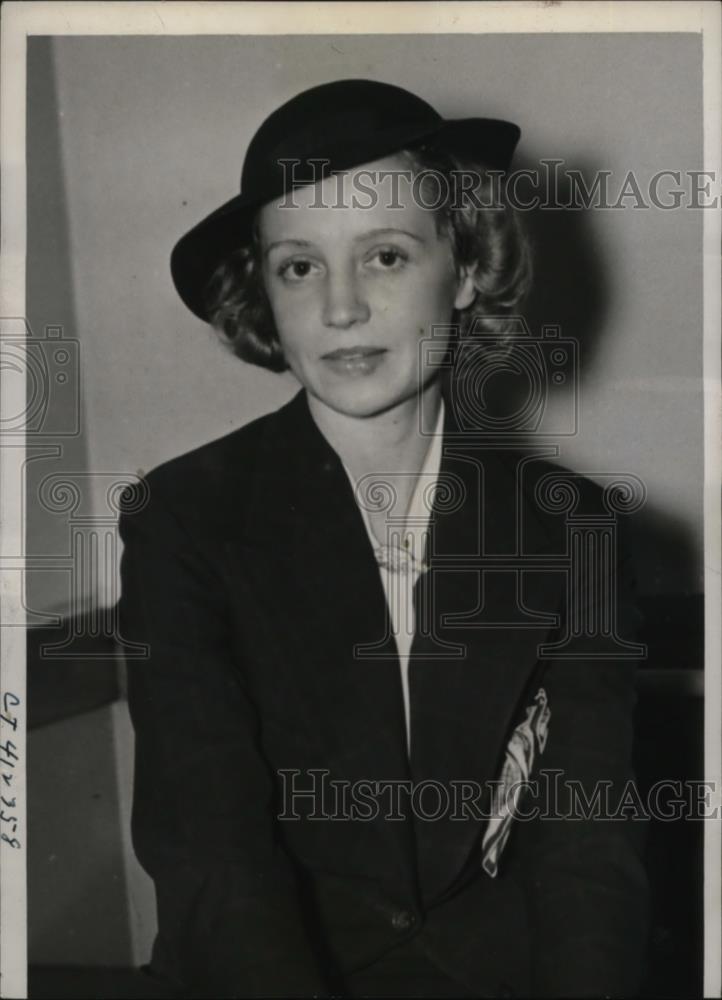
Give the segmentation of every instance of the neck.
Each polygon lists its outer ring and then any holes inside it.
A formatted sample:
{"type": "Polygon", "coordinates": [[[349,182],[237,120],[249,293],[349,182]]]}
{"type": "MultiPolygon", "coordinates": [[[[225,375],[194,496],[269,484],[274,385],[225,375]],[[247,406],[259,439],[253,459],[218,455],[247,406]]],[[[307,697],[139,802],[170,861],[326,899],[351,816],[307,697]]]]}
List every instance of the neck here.
{"type": "Polygon", "coordinates": [[[337,412],[308,393],[309,409],[318,427],[354,477],[358,479],[369,473],[389,472],[418,474],[423,464],[430,440],[429,436],[436,427],[442,398],[439,378],[431,381],[423,390],[397,406],[369,417],[358,417],[337,412]],[[420,433],[420,428],[425,429],[426,433],[420,433]]]}

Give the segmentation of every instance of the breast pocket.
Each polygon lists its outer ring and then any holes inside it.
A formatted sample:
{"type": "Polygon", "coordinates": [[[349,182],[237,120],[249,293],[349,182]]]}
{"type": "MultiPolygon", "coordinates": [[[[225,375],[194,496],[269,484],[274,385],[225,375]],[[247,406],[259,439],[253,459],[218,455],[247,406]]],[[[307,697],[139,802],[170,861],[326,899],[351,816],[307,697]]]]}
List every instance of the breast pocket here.
{"type": "Polygon", "coordinates": [[[500,859],[508,840],[514,820],[518,814],[521,802],[530,781],[535,764],[543,753],[548,741],[551,712],[546,691],[543,687],[539,687],[532,701],[525,709],[525,717],[513,730],[505,749],[503,765],[492,798],[492,814],[482,840],[482,869],[492,878],[497,877],[500,859]]]}

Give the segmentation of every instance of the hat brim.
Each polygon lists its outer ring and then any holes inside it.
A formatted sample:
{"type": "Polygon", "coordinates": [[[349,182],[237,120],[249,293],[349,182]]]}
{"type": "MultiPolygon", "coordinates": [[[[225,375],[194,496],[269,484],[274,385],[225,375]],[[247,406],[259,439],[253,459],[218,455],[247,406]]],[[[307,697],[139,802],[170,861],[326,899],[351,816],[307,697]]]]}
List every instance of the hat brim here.
{"type": "MultiPolygon", "coordinates": [[[[520,137],[520,129],[510,122],[494,119],[470,118],[442,121],[434,127],[399,129],[378,132],[372,137],[364,136],[358,144],[345,142],[342,148],[334,149],[332,144],[322,158],[328,161],[324,174],[345,170],[368,163],[428,139],[433,139],[449,150],[475,159],[493,169],[507,171],[520,137]]],[[[263,205],[287,192],[280,190],[268,190],[267,197],[236,195],[211,213],[178,240],[171,254],[171,273],[174,285],[184,304],[201,320],[208,322],[205,293],[209,279],[220,263],[234,251],[250,242],[255,213],[263,205]]]]}

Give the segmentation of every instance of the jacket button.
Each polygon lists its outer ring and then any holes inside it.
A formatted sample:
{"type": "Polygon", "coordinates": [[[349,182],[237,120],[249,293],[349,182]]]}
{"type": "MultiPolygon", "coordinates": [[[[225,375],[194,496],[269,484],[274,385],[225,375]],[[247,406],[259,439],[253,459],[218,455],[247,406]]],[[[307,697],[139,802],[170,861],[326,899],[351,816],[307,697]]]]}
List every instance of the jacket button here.
{"type": "Polygon", "coordinates": [[[409,929],[415,924],[415,917],[413,913],[405,910],[396,910],[391,917],[391,923],[393,928],[398,931],[404,931],[409,929]]]}

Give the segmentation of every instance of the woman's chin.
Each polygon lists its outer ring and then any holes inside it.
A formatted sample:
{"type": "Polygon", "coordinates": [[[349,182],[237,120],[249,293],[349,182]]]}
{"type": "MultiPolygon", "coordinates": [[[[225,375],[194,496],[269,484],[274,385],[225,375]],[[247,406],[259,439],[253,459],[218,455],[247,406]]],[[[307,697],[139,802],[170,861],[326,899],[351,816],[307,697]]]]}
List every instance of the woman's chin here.
{"type": "Polygon", "coordinates": [[[342,386],[324,386],[321,390],[309,388],[309,392],[320,402],[330,409],[348,416],[362,418],[371,417],[400,405],[416,395],[415,390],[395,391],[386,386],[376,384],[370,379],[363,384],[359,379],[342,386]]]}

